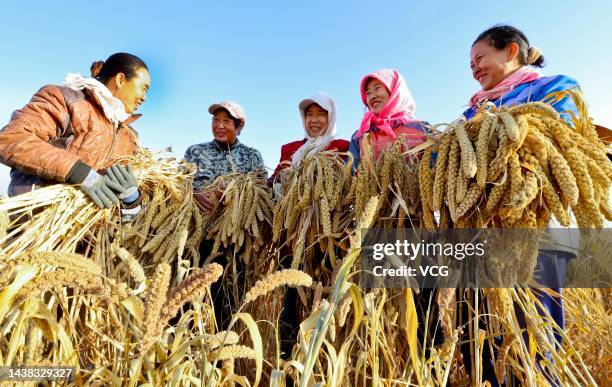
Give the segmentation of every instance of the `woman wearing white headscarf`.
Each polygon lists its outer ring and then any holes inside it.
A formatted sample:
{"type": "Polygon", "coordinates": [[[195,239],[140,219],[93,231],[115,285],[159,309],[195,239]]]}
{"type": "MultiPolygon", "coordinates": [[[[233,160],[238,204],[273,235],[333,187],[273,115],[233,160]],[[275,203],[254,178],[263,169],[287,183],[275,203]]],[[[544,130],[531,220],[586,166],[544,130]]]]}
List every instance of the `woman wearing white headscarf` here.
{"type": "MultiPolygon", "coordinates": [[[[307,157],[324,150],[334,150],[340,152],[347,152],[349,147],[349,141],[341,139],[334,139],[336,132],[336,119],[337,111],[335,103],[331,97],[324,93],[320,92],[309,98],[302,100],[299,104],[299,109],[303,125],[305,138],[283,145],[281,149],[281,159],[273,174],[268,181],[270,185],[279,186],[281,182],[277,178],[282,170],[292,165],[297,166],[307,157]]],[[[295,306],[298,301],[296,289],[288,289],[284,302],[285,306],[280,316],[280,334],[282,357],[286,358],[290,357],[292,347],[296,341],[300,321],[295,306]]]]}
{"type": "Polygon", "coordinates": [[[299,105],[305,135],[304,139],[286,144],[281,147],[281,158],[279,163],[270,179],[270,183],[274,182],[279,172],[291,165],[299,165],[304,158],[323,150],[336,150],[339,152],[348,152],[349,142],[341,139],[334,139],[336,132],[336,117],[337,111],[335,103],[331,97],[324,93],[320,92],[309,98],[302,100],[299,105]]]}

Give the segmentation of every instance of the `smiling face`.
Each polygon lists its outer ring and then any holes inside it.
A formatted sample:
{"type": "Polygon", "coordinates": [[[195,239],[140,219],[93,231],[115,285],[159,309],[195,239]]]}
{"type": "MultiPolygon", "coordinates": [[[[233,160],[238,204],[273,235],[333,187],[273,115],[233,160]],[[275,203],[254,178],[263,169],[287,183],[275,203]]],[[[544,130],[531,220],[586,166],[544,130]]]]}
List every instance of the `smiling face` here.
{"type": "Polygon", "coordinates": [[[377,79],[371,78],[366,84],[366,99],[367,105],[370,110],[375,113],[379,113],[383,108],[385,104],[389,98],[390,94],[385,85],[377,79]]]}
{"type": "Polygon", "coordinates": [[[481,86],[483,90],[490,90],[496,86],[520,67],[517,57],[518,51],[518,44],[514,43],[509,43],[503,50],[498,50],[489,43],[489,41],[483,40],[473,44],[470,55],[470,66],[472,70],[473,77],[481,86]]]}
{"type": "Polygon", "coordinates": [[[236,128],[236,124],[234,119],[229,113],[226,109],[219,109],[213,114],[212,126],[212,130],[214,138],[219,142],[232,144],[235,140],[237,135],[236,128]]]}
{"type": "Polygon", "coordinates": [[[328,126],[328,112],[316,103],[312,103],[314,104],[309,105],[305,111],[305,123],[306,129],[308,133],[311,137],[318,137],[324,135],[327,130],[328,126]]]}
{"type": "Polygon", "coordinates": [[[122,101],[124,105],[126,113],[130,114],[137,110],[146,100],[151,80],[150,75],[147,69],[142,67],[136,71],[134,76],[128,80],[123,73],[119,73],[114,77],[112,81],[114,88],[108,88],[114,91],[113,95],[122,101]]]}

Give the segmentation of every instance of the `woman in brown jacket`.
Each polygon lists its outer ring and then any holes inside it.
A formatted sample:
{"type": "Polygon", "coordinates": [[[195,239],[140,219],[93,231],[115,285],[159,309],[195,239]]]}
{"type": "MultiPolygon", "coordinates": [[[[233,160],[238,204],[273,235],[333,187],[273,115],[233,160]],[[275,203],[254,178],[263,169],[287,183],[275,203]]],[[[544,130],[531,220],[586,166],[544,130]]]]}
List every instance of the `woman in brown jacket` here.
{"type": "Polygon", "coordinates": [[[40,89],[26,106],[14,113],[10,121],[0,132],[0,162],[11,167],[11,180],[8,191],[10,197],[56,182],[75,184],[99,206],[109,208],[118,203],[129,204],[140,199],[136,183],[130,168],[114,164],[118,158],[135,154],[137,150],[137,133],[129,126],[139,115],[131,114],[145,101],[150,82],[150,76],[146,64],[136,56],[125,53],[118,53],[111,56],[104,62],[95,62],[92,66],[92,78],[86,78],[76,74],[69,74],[62,86],[48,85],[40,89]],[[105,175],[97,173],[104,170],[105,175]]]}

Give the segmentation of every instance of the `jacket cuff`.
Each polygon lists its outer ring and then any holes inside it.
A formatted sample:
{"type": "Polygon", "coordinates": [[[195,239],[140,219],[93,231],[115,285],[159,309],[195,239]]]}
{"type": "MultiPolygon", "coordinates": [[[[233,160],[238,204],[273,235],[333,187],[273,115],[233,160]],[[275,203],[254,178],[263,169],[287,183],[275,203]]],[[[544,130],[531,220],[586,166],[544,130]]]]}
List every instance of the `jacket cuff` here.
{"type": "Polygon", "coordinates": [[[122,202],[121,208],[124,209],[135,209],[135,208],[140,206],[142,201],[142,196],[138,190],[139,195],[138,196],[134,201],[126,203],[127,202],[122,202]]]}
{"type": "Polygon", "coordinates": [[[128,205],[128,206],[132,204],[140,197],[140,193],[138,188],[136,187],[128,187],[125,193],[120,195],[120,199],[122,200],[123,204],[128,205]]]}
{"type": "Polygon", "coordinates": [[[73,166],[66,177],[66,182],[73,184],[81,184],[86,178],[89,173],[92,169],[91,167],[79,160],[73,165],[73,166]]]}

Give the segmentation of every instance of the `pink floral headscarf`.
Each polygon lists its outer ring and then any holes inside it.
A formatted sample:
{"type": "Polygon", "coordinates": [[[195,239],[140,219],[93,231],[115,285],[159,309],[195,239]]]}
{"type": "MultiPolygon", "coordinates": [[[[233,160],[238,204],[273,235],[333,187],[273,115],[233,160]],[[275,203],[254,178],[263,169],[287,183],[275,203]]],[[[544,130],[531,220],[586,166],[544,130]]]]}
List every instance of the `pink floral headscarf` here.
{"type": "Polygon", "coordinates": [[[404,79],[398,71],[393,69],[381,69],[365,76],[361,82],[360,90],[363,102],[367,107],[366,88],[367,82],[372,78],[381,82],[387,89],[390,95],[383,108],[379,113],[375,113],[368,109],[363,118],[359,129],[356,136],[358,138],[368,131],[373,124],[380,130],[393,138],[397,137],[390,123],[398,123],[405,124],[413,121],[417,121],[414,116],[416,105],[404,79]]]}

